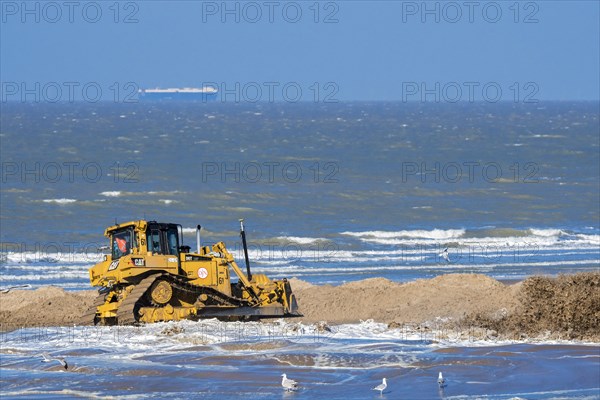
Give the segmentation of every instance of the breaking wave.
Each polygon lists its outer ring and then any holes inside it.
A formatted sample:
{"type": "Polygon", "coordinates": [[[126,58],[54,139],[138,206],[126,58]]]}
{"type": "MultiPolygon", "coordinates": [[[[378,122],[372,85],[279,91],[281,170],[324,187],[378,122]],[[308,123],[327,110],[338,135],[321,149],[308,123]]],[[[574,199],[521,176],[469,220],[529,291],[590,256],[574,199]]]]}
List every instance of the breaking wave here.
{"type": "Polygon", "coordinates": [[[403,238],[410,239],[414,238],[425,239],[449,239],[462,237],[465,233],[465,229],[451,229],[447,230],[437,229],[432,230],[412,230],[390,231],[377,231],[355,232],[343,232],[340,234],[362,238],[373,239],[394,239],[403,238]]]}
{"type": "Polygon", "coordinates": [[[45,203],[54,203],[63,205],[65,204],[69,204],[77,202],[77,200],[75,199],[63,198],[60,198],[56,199],[47,199],[41,200],[45,203]]]}

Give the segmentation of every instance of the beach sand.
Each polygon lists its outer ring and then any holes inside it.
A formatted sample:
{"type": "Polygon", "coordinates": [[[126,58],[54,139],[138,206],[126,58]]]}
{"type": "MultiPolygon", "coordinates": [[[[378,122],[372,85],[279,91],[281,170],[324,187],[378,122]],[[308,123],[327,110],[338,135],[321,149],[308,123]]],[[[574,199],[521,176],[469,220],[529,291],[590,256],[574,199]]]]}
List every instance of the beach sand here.
{"type": "MultiPolygon", "coordinates": [[[[290,281],[304,317],[292,320],[296,322],[333,324],[354,323],[369,319],[386,323],[391,327],[438,321],[456,327],[479,327],[500,336],[517,337],[549,334],[566,339],[600,340],[600,272],[560,276],[556,278],[534,276],[515,284],[508,285],[481,274],[448,274],[429,279],[422,279],[407,283],[397,283],[381,278],[368,279],[336,286],[316,285],[294,278],[290,281]]],[[[69,292],[57,287],[49,286],[34,290],[17,290],[0,294],[0,324],[3,331],[32,326],[58,326],[73,325],[91,304],[97,292],[93,290],[69,292]]]]}

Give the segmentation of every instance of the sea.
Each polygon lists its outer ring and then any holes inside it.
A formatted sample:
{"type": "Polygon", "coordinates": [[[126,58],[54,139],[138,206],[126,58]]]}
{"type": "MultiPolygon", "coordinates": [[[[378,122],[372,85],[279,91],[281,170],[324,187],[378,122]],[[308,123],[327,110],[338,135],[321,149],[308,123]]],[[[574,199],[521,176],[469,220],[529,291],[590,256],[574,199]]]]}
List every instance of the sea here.
{"type": "MultiPolygon", "coordinates": [[[[104,230],[113,224],[140,219],[180,224],[184,242],[194,248],[196,226],[201,225],[202,246],[223,241],[244,267],[238,220],[244,218],[252,271],[274,278],[294,277],[317,285],[336,285],[378,276],[401,283],[451,273],[480,273],[510,284],[536,274],[550,276],[600,270],[600,106],[598,102],[470,103],[343,102],[323,103],[146,102],[142,103],[7,103],[1,104],[0,127],[1,188],[0,193],[0,289],[23,284],[30,290],[53,284],[69,291],[90,290],[88,269],[103,258],[104,230]]],[[[323,329],[291,321],[231,322],[211,321],[166,323],[135,327],[45,327],[17,329],[0,334],[0,382],[3,398],[204,398],[450,399],[600,399],[600,346],[594,343],[539,338],[510,341],[465,337],[365,321],[323,329]],[[65,372],[58,363],[40,363],[41,352],[67,359],[74,366],[65,372]],[[299,390],[289,393],[280,386],[282,373],[299,382],[299,390]],[[389,387],[382,393],[371,390],[386,376],[389,387]],[[447,385],[439,389],[436,376],[443,370],[447,385]]]]}

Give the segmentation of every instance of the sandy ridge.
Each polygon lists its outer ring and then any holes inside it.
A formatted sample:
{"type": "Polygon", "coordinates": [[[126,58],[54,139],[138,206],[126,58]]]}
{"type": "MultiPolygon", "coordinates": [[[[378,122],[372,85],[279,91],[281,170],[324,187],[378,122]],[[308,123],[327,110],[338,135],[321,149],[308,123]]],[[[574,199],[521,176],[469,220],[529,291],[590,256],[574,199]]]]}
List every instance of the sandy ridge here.
{"type": "MultiPolygon", "coordinates": [[[[310,323],[325,321],[329,324],[354,323],[369,319],[387,323],[393,326],[443,320],[460,325],[466,323],[503,334],[521,334],[534,335],[550,331],[569,338],[598,340],[600,329],[600,272],[561,276],[557,278],[532,277],[513,285],[506,285],[490,277],[479,274],[448,274],[429,279],[421,279],[407,283],[396,283],[383,278],[373,278],[337,286],[325,285],[315,285],[293,278],[290,281],[304,317],[296,321],[310,323]]],[[[61,288],[50,286],[31,291],[17,290],[0,295],[0,329],[7,330],[30,326],[61,326],[74,324],[91,303],[96,295],[96,290],[66,292],[61,288]]]]}

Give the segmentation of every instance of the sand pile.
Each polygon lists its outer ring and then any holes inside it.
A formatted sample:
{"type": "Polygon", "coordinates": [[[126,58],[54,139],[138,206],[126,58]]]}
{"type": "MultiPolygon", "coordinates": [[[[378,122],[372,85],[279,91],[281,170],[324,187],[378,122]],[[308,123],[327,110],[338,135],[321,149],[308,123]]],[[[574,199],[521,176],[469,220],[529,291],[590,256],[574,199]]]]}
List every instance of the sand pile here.
{"type": "Polygon", "coordinates": [[[567,332],[575,336],[587,335],[599,333],[600,321],[600,273],[586,273],[577,275],[561,276],[556,279],[541,277],[534,277],[525,281],[521,293],[522,312],[520,313],[522,326],[535,331],[546,330],[567,332]]]}
{"type": "Polygon", "coordinates": [[[67,292],[56,286],[41,287],[35,291],[25,290],[15,290],[8,293],[0,293],[0,329],[9,330],[17,327],[36,326],[57,326],[72,325],[79,317],[92,303],[97,294],[95,290],[72,292],[67,292]]]}
{"type": "Polygon", "coordinates": [[[301,312],[306,316],[302,319],[307,322],[326,321],[330,323],[349,323],[369,319],[384,322],[394,322],[398,324],[423,322],[433,320],[438,317],[449,318],[461,318],[473,313],[480,313],[484,315],[493,314],[503,309],[513,310],[518,304],[515,295],[516,288],[507,286],[487,276],[474,274],[449,274],[430,279],[401,284],[381,278],[369,279],[337,286],[323,286],[299,287],[292,282],[292,287],[297,296],[301,312]]]}
{"type": "Polygon", "coordinates": [[[476,313],[465,318],[464,322],[494,330],[506,336],[534,336],[549,332],[565,339],[586,339],[597,340],[600,336],[600,272],[582,273],[574,275],[563,275],[556,278],[540,277],[532,277],[525,280],[517,294],[519,305],[513,312],[497,317],[476,313]]]}
{"type": "MultiPolygon", "coordinates": [[[[368,279],[337,286],[318,286],[296,279],[290,280],[301,310],[304,315],[299,321],[310,323],[325,321],[330,324],[351,323],[369,319],[393,325],[416,324],[442,319],[461,327],[478,327],[494,330],[501,335],[538,335],[550,330],[566,338],[587,338],[598,339],[600,330],[600,272],[563,276],[557,278],[533,277],[514,285],[506,285],[484,275],[476,274],[449,274],[402,284],[379,278],[368,279]]],[[[92,303],[97,291],[66,292],[58,287],[47,287],[32,291],[15,291],[0,295],[0,329],[7,330],[25,326],[49,326],[72,325],[92,303]]]]}

